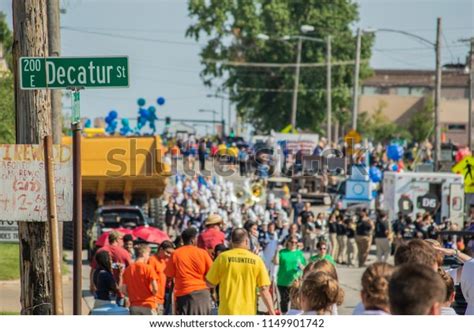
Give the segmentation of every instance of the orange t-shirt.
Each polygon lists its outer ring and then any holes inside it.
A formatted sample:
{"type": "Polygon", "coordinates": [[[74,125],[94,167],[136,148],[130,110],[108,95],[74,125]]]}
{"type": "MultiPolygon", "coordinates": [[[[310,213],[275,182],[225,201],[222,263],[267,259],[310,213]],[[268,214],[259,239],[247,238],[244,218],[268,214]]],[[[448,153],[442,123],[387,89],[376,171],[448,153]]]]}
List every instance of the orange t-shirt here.
{"type": "Polygon", "coordinates": [[[158,290],[156,296],[158,304],[164,304],[166,286],[166,282],[167,278],[165,273],[164,273],[168,259],[161,259],[157,257],[155,255],[149,258],[148,264],[152,267],[155,272],[157,276],[157,280],[158,290]]]}
{"type": "Polygon", "coordinates": [[[212,261],[207,251],[192,245],[187,245],[176,249],[166,266],[165,273],[168,277],[175,278],[175,294],[177,297],[186,295],[197,290],[202,290],[207,288],[205,277],[212,264],[212,261]]]}
{"type": "Polygon", "coordinates": [[[136,262],[126,268],[123,275],[123,283],[126,285],[131,307],[132,306],[146,307],[156,309],[157,305],[157,301],[151,290],[151,282],[157,279],[157,275],[151,266],[142,262],[136,262]]]}

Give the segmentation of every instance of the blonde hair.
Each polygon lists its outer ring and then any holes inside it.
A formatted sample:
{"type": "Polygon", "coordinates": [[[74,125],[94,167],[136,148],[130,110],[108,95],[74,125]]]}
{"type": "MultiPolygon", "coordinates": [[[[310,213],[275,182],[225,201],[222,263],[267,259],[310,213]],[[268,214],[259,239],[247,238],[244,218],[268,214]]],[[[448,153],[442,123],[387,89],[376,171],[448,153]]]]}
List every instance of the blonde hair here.
{"type": "Polygon", "coordinates": [[[384,308],[389,306],[389,299],[388,292],[390,279],[394,271],[394,267],[388,263],[378,262],[369,266],[362,275],[362,294],[364,301],[364,306],[367,308],[384,308]]]}
{"type": "Polygon", "coordinates": [[[304,305],[303,310],[308,311],[315,311],[318,313],[324,313],[330,311],[334,304],[341,305],[344,298],[344,292],[337,281],[330,275],[324,272],[312,271],[304,277],[300,290],[300,295],[301,301],[304,305]]]}
{"type": "Polygon", "coordinates": [[[336,269],[334,265],[330,262],[324,259],[314,262],[311,263],[306,266],[303,272],[303,278],[308,274],[313,271],[316,272],[323,272],[329,275],[337,281],[338,281],[338,277],[336,269]]]}

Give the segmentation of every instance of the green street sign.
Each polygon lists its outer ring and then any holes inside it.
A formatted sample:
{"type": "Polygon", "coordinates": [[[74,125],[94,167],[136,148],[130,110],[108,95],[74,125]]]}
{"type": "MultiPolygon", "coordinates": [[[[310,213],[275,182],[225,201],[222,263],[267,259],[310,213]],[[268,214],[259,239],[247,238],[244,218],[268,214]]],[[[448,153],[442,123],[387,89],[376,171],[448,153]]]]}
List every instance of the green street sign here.
{"type": "Polygon", "coordinates": [[[128,57],[50,57],[46,58],[36,57],[20,57],[20,85],[21,89],[41,89],[45,88],[54,89],[63,89],[73,87],[100,88],[125,87],[129,87],[129,82],[128,57]]]}

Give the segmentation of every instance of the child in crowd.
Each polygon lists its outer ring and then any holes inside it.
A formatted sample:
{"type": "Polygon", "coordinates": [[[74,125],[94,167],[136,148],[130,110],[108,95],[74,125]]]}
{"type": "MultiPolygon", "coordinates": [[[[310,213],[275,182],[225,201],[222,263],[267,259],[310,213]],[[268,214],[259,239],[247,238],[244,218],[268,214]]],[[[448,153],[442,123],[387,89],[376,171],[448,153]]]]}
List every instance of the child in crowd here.
{"type": "Polygon", "coordinates": [[[300,291],[300,296],[301,308],[303,311],[303,315],[332,315],[333,305],[338,305],[342,304],[344,297],[344,293],[337,280],[327,273],[315,271],[312,271],[304,277],[300,291]]]}

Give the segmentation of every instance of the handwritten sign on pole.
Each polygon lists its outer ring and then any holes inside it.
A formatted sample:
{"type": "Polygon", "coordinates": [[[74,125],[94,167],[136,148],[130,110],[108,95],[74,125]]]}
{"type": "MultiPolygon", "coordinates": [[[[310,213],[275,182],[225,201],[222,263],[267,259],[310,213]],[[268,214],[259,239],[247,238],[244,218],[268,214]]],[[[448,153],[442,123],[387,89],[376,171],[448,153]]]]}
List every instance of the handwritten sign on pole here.
{"type": "MultiPolygon", "coordinates": [[[[43,145],[0,145],[0,221],[34,221],[43,222],[47,221],[46,188],[46,180],[43,145]]],[[[72,221],[73,190],[72,181],[72,147],[65,145],[54,145],[53,151],[54,161],[54,170],[56,190],[56,202],[59,221],[72,221]]]]}

